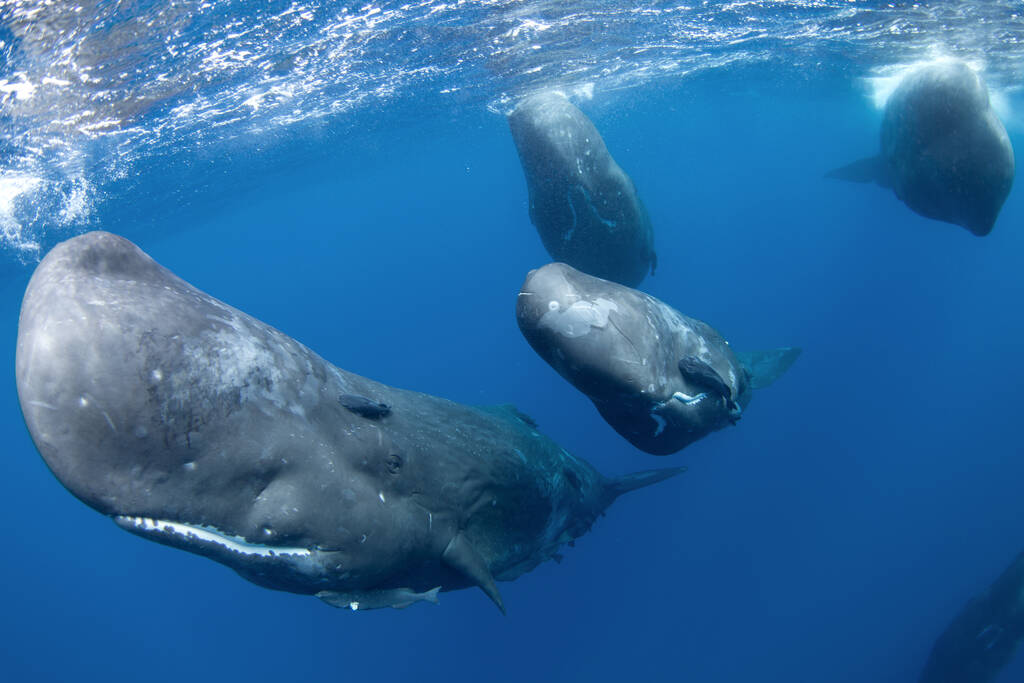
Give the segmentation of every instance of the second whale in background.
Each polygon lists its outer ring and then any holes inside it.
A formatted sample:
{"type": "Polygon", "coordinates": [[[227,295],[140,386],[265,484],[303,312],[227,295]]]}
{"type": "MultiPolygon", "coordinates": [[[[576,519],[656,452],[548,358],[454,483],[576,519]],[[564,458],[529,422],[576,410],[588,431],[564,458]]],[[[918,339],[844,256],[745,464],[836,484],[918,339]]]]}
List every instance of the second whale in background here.
{"type": "Polygon", "coordinates": [[[517,298],[517,320],[525,338],[544,360],[593,401],[603,418],[621,435],[641,450],[658,455],[672,454],[715,430],[736,422],[751,399],[752,391],[769,385],[790,367],[801,351],[795,347],[748,353],[735,353],[717,331],[705,323],[683,315],[660,300],[633,289],[580,272],[563,263],[552,263],[529,273],[517,298]]]}
{"type": "Polygon", "coordinates": [[[961,62],[945,62],[920,68],[907,75],[888,99],[881,128],[881,153],[832,171],[826,177],[859,182],[874,182],[893,189],[897,197],[915,212],[925,217],[962,226],[977,236],[989,235],[1012,185],[1015,169],[1013,150],[1004,127],[991,107],[986,86],[971,68],[961,62]]]}
{"type": "Polygon", "coordinates": [[[545,247],[554,260],[565,262],[587,273],[630,286],[637,286],[656,265],[653,231],[648,214],[630,178],[613,159],[595,125],[562,94],[556,91],[547,91],[524,99],[507,118],[526,177],[529,196],[529,213],[545,247]]]}

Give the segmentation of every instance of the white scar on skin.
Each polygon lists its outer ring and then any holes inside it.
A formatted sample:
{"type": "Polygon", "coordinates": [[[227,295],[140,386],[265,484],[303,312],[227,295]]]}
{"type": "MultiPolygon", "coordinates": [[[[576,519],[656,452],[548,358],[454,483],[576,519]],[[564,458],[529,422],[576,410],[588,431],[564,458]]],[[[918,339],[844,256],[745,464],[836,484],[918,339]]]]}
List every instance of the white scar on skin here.
{"type": "Polygon", "coordinates": [[[666,424],[666,420],[658,414],[651,412],[650,415],[657,425],[657,427],[654,433],[654,436],[658,436],[664,431],[666,424]]]}
{"type": "Polygon", "coordinates": [[[610,312],[619,310],[616,303],[608,299],[598,298],[595,302],[583,301],[577,301],[564,310],[556,300],[549,303],[549,310],[542,315],[538,323],[541,328],[551,329],[557,333],[570,338],[582,336],[588,334],[592,328],[602,329],[608,325],[610,312]]]}

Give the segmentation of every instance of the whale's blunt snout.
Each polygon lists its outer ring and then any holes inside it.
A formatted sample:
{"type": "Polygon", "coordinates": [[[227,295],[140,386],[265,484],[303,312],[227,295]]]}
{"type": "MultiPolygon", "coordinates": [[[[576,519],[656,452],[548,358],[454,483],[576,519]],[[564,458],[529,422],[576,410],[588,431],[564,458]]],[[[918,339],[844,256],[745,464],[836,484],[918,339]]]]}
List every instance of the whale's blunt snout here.
{"type": "Polygon", "coordinates": [[[566,265],[561,263],[552,263],[528,272],[517,298],[517,320],[521,330],[526,334],[536,330],[543,316],[550,310],[563,308],[567,297],[572,292],[564,276],[566,265]]]}

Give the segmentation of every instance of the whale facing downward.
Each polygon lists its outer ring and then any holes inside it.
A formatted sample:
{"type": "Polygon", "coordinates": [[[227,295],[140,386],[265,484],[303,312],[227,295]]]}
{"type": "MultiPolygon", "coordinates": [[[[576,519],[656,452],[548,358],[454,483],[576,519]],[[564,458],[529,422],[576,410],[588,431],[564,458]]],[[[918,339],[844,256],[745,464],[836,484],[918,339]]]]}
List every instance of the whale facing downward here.
{"type": "Polygon", "coordinates": [[[1013,182],[1015,168],[1013,151],[1004,127],[991,107],[986,86],[971,68],[959,61],[921,67],[907,75],[887,101],[881,131],[881,149],[879,155],[858,161],[828,173],[828,177],[861,182],[874,182],[893,189],[897,197],[915,212],[925,217],[962,226],[977,236],[984,236],[990,233],[1013,182]]]}
{"type": "Polygon", "coordinates": [[[530,217],[551,257],[593,275],[631,286],[637,286],[656,265],[653,232],[647,212],[630,178],[615,162],[593,123],[561,93],[550,91],[525,98],[507,118],[527,181],[530,217]]]}
{"type": "Polygon", "coordinates": [[[737,422],[751,398],[752,390],[768,386],[791,366],[801,351],[791,347],[744,354],[735,354],[718,332],[704,322],[683,315],[660,300],[633,289],[580,272],[565,264],[552,263],[529,273],[518,295],[517,318],[521,331],[534,350],[561,375],[591,399],[606,422],[637,448],[659,456],[676,452],[713,431],[737,422]]]}
{"type": "Polygon", "coordinates": [[[608,479],[537,432],[532,422],[508,407],[476,408],[384,385],[337,368],[288,336],[188,285],[123,238],[95,231],[59,244],[43,259],[29,283],[21,308],[16,355],[17,389],[25,421],[38,450],[57,478],[78,498],[135,534],[217,560],[263,587],[319,596],[330,604],[359,609],[435,601],[438,592],[478,585],[503,610],[496,580],[511,580],[557,554],[560,546],[582,535],[621,493],[674,476],[681,469],[664,469],[608,479]]]}

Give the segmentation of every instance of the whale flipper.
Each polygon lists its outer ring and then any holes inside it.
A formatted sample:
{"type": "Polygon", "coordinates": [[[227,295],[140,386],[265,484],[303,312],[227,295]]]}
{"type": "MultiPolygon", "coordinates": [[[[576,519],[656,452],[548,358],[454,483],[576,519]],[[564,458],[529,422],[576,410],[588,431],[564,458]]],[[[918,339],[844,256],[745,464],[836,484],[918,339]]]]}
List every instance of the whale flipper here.
{"type": "Polygon", "coordinates": [[[881,155],[876,155],[871,157],[863,158],[841,167],[832,170],[824,174],[826,178],[863,183],[875,183],[886,188],[892,188],[890,172],[881,155]]]}
{"type": "Polygon", "coordinates": [[[496,605],[503,615],[506,613],[501,596],[495,581],[486,563],[474,546],[462,533],[458,533],[449,543],[441,557],[443,563],[451,569],[463,575],[474,584],[479,586],[484,592],[496,605]]]}
{"type": "Polygon", "coordinates": [[[713,367],[699,358],[691,355],[681,358],[678,363],[679,370],[684,378],[703,389],[718,394],[727,400],[731,400],[732,391],[713,367]]]}
{"type": "Polygon", "coordinates": [[[736,352],[737,357],[749,376],[752,389],[761,389],[770,385],[789,369],[803,350],[797,347],[783,347],[771,350],[747,352],[736,352]]]}

